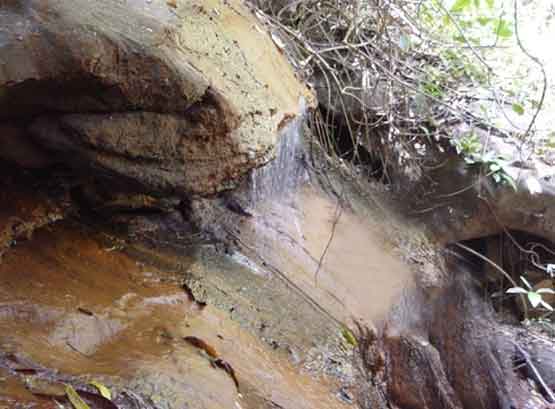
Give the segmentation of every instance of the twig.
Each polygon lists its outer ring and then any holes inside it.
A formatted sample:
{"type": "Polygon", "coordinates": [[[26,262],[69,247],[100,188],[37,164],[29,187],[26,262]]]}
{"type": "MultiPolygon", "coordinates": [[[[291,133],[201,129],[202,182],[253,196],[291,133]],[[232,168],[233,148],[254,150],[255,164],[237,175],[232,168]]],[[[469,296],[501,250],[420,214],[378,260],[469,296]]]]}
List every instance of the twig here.
{"type": "Polygon", "coordinates": [[[555,403],[555,396],[553,392],[549,386],[545,382],[541,376],[538,370],[533,363],[528,354],[519,344],[514,341],[511,341],[517,350],[522,356],[522,357],[532,372],[534,380],[538,382],[544,391],[550,403],[555,403]]]}
{"type": "Polygon", "coordinates": [[[92,355],[87,354],[81,351],[73,345],[68,341],[66,341],[66,343],[70,348],[71,349],[76,352],[85,357],[90,358],[92,355]]]}
{"type": "Polygon", "coordinates": [[[544,66],[538,58],[529,53],[522,43],[519,35],[518,24],[518,0],[514,0],[514,12],[515,34],[518,46],[525,55],[540,67],[542,73],[543,79],[543,87],[541,96],[540,101],[534,115],[531,120],[526,131],[522,138],[524,142],[530,133],[539,114],[543,106],[547,90],[547,77],[544,66]]]}
{"type": "Polygon", "coordinates": [[[246,249],[250,251],[252,255],[256,258],[267,268],[295,291],[311,305],[334,322],[340,326],[344,326],[346,324],[334,316],[299,286],[292,281],[286,274],[272,264],[262,256],[253,248],[246,243],[236,234],[230,230],[224,227],[224,230],[242,246],[246,249]]]}
{"type": "Polygon", "coordinates": [[[339,197],[337,204],[334,214],[334,218],[330,235],[327,243],[322,254],[319,259],[318,265],[314,275],[315,286],[318,286],[318,275],[323,263],[323,261],[326,255],[333,240],[335,233],[336,228],[338,224],[343,211],[342,201],[339,197]]]}
{"type": "MultiPolygon", "coordinates": [[[[493,267],[505,277],[514,287],[518,287],[518,285],[512,277],[502,268],[497,264],[490,259],[476,251],[461,243],[455,243],[456,246],[470,253],[484,261],[493,267]]],[[[518,294],[523,306],[524,316],[526,320],[528,317],[528,309],[525,297],[521,294],[518,294]]]]}

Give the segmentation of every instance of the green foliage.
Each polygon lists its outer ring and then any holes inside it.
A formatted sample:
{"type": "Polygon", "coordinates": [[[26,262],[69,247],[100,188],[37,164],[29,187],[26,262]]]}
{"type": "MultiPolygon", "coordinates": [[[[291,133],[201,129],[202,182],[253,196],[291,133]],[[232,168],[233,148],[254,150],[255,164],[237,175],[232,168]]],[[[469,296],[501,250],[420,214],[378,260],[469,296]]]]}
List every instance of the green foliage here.
{"type": "Polygon", "coordinates": [[[488,75],[492,74],[484,63],[485,56],[492,44],[496,44],[513,36],[513,22],[503,18],[503,14],[496,11],[498,6],[494,0],[456,0],[449,9],[445,8],[442,0],[429,0],[423,3],[419,16],[421,21],[435,34],[439,44],[448,44],[447,38],[459,46],[439,46],[434,50],[441,56],[443,64],[441,69],[448,78],[442,82],[434,81],[425,81],[421,88],[429,96],[440,97],[445,95],[445,83],[457,83],[450,88],[456,88],[458,84],[467,80],[483,85],[488,85],[488,75]]]}
{"type": "Polygon", "coordinates": [[[555,294],[555,290],[548,288],[542,288],[535,290],[525,278],[521,275],[521,279],[526,287],[527,288],[519,287],[515,287],[509,288],[506,292],[510,294],[525,294],[528,300],[533,308],[537,308],[540,306],[544,308],[549,311],[554,311],[553,307],[544,301],[541,294],[555,294]]]}
{"type": "Polygon", "coordinates": [[[483,168],[488,176],[491,176],[494,181],[498,184],[505,184],[510,186],[516,191],[517,187],[513,178],[508,173],[506,169],[508,164],[504,157],[495,154],[491,151],[485,153],[481,142],[478,136],[473,131],[466,135],[452,142],[458,154],[462,156],[465,162],[469,166],[479,166],[483,168]]]}
{"type": "Polygon", "coordinates": [[[480,153],[482,149],[482,145],[480,140],[478,136],[473,132],[472,132],[459,139],[454,141],[453,143],[458,154],[467,157],[471,157],[480,153]]]}
{"type": "Polygon", "coordinates": [[[444,21],[448,26],[456,23],[462,28],[469,31],[478,26],[482,27],[491,25],[493,33],[497,36],[505,38],[511,37],[513,33],[509,22],[501,17],[497,18],[493,18],[490,14],[495,5],[495,0],[486,0],[483,2],[479,0],[457,0],[451,8],[450,13],[446,13],[444,17],[444,21]],[[457,16],[454,22],[454,16],[457,16]]]}
{"type": "Polygon", "coordinates": [[[473,4],[471,0],[457,0],[450,10],[453,12],[461,12],[465,10],[470,8],[472,5],[473,4]]]}
{"type": "Polygon", "coordinates": [[[499,37],[505,38],[509,38],[512,37],[513,33],[512,29],[510,27],[510,23],[504,19],[500,18],[494,22],[494,25],[493,30],[495,35],[499,37]]]}
{"type": "Polygon", "coordinates": [[[443,90],[441,85],[440,83],[430,80],[428,81],[424,81],[421,85],[421,89],[423,93],[429,96],[432,96],[436,98],[441,98],[443,94],[443,90]]]}
{"type": "Polygon", "coordinates": [[[525,111],[523,105],[518,103],[513,103],[512,106],[513,111],[517,113],[519,115],[523,115],[525,111]]]}
{"type": "Polygon", "coordinates": [[[470,79],[471,81],[475,81],[480,84],[485,84],[487,80],[487,74],[483,67],[474,63],[472,59],[467,55],[463,53],[457,52],[457,50],[449,48],[441,51],[439,55],[445,67],[446,72],[450,77],[451,81],[457,81],[466,79],[470,79]]]}
{"type": "Polygon", "coordinates": [[[86,403],[79,395],[76,391],[71,385],[67,384],[65,388],[66,395],[74,408],[75,409],[90,409],[90,408],[86,403]]]}
{"type": "Polygon", "coordinates": [[[479,11],[484,3],[488,9],[492,9],[494,6],[495,0],[486,0],[482,4],[481,0],[457,0],[451,8],[451,12],[459,13],[465,11],[469,10],[473,8],[479,11]]]}
{"type": "Polygon", "coordinates": [[[95,387],[103,397],[111,401],[112,397],[110,389],[100,382],[95,380],[90,380],[89,384],[95,387]]]}
{"type": "Polygon", "coordinates": [[[343,337],[348,344],[354,347],[356,347],[358,344],[356,337],[354,335],[348,328],[344,327],[341,331],[343,337]]]}

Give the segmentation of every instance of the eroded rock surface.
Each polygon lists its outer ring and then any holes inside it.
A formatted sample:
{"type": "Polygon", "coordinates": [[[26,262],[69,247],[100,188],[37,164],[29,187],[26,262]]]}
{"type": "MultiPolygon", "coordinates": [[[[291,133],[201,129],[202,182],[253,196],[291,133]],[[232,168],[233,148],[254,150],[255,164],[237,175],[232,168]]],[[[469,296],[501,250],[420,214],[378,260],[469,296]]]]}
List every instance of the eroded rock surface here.
{"type": "MultiPolygon", "coordinates": [[[[401,176],[403,185],[400,189],[409,191],[410,198],[407,202],[409,214],[423,222],[441,243],[450,243],[498,234],[505,229],[525,232],[555,242],[555,186],[554,182],[555,168],[542,157],[536,155],[514,138],[475,129],[471,131],[477,135],[489,160],[502,166],[505,173],[512,178],[514,185],[495,181],[492,176],[494,172],[488,167],[489,163],[484,163],[480,171],[480,163],[470,165],[465,163],[463,155],[457,155],[453,147],[445,143],[442,151],[428,152],[428,157],[434,165],[427,169],[415,180],[401,176]]],[[[455,141],[468,136],[471,130],[461,125],[451,136],[455,141]]]]}
{"type": "MultiPolygon", "coordinates": [[[[20,138],[30,138],[58,161],[82,169],[126,180],[137,187],[157,192],[206,195],[228,188],[249,170],[271,160],[281,126],[298,112],[300,97],[310,98],[305,88],[298,82],[283,56],[249,11],[238,1],[222,2],[207,0],[190,2],[178,1],[175,7],[165,2],[147,2],[136,0],[123,3],[108,0],[94,1],[22,1],[3,1],[0,17],[0,122],[10,120],[19,130],[20,138]]],[[[9,158],[21,161],[21,154],[2,154],[9,158]]],[[[16,149],[5,144],[2,149],[16,149]]]]}
{"type": "MultiPolygon", "coordinates": [[[[284,350],[273,347],[242,326],[225,310],[195,302],[181,286],[187,270],[197,260],[194,252],[174,256],[163,263],[164,255],[159,251],[157,259],[140,246],[136,247],[106,234],[68,222],[59,224],[49,230],[38,231],[32,239],[13,248],[4,258],[0,266],[0,321],[5,331],[0,337],[0,407],[19,407],[24,404],[34,407],[50,407],[54,384],[64,382],[86,391],[86,382],[96,378],[112,390],[118,408],[163,408],[167,409],[196,408],[319,408],[338,409],[350,407],[334,396],[337,381],[315,379],[292,364],[284,350]],[[138,406],[128,402],[127,396],[136,396],[138,406]],[[20,279],[23,270],[27,279],[20,279]]],[[[318,328],[319,318],[311,329],[313,337],[302,338],[290,330],[286,336],[309,348],[316,335],[322,336],[326,326],[318,328]]],[[[225,287],[237,297],[249,301],[254,309],[254,299],[235,288],[225,287]]],[[[234,262],[224,255],[213,255],[223,263],[233,267],[234,262]]],[[[267,288],[266,297],[280,296],[283,290],[267,288]]],[[[292,305],[281,310],[286,315],[289,308],[311,308],[292,305]]],[[[114,407],[95,404],[90,408],[114,407]]],[[[279,312],[273,320],[280,320],[279,312]]],[[[68,402],[62,407],[73,407],[68,402]]]]}

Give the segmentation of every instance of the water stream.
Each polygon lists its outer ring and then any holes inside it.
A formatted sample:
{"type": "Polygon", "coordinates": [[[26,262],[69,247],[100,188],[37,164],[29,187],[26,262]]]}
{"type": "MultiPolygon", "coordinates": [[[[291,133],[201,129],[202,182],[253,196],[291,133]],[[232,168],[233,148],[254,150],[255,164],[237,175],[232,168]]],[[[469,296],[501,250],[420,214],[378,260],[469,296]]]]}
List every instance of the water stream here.
{"type": "Polygon", "coordinates": [[[303,128],[305,121],[306,110],[304,101],[301,99],[301,108],[299,114],[282,129],[276,149],[276,154],[275,159],[268,164],[251,172],[248,189],[250,198],[252,202],[256,203],[269,198],[282,197],[287,196],[298,189],[301,185],[307,181],[308,175],[304,161],[305,149],[303,128]]]}
{"type": "Polygon", "coordinates": [[[411,269],[400,260],[382,227],[384,222],[371,214],[357,215],[346,205],[340,208],[336,198],[324,193],[319,187],[309,182],[309,173],[305,162],[306,148],[303,132],[304,113],[289,124],[284,130],[278,146],[276,159],[271,163],[252,172],[250,180],[250,196],[255,204],[253,212],[254,217],[241,226],[241,238],[249,246],[251,259],[243,254],[239,255],[258,271],[265,270],[261,263],[269,265],[282,274],[341,322],[348,322],[353,318],[371,321],[383,319],[392,306],[400,297],[404,288],[411,286],[413,281],[411,269]]]}

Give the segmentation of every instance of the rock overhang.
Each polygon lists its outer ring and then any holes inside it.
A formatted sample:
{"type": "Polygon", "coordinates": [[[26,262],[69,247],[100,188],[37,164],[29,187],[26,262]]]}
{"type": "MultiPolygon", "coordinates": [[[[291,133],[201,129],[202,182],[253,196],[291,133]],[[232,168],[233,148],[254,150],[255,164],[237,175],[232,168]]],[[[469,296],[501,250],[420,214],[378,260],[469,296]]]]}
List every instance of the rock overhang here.
{"type": "Polygon", "coordinates": [[[4,31],[0,33],[0,120],[20,128],[20,134],[57,161],[95,173],[128,179],[145,190],[161,194],[210,195],[231,187],[252,168],[262,166],[273,157],[281,123],[297,114],[300,99],[307,98],[312,105],[313,97],[295,75],[287,60],[249,10],[238,1],[222,2],[207,0],[177,3],[175,8],[163,2],[130,1],[124,4],[108,0],[95,1],[30,0],[8,3],[0,15],[4,31]]]}

